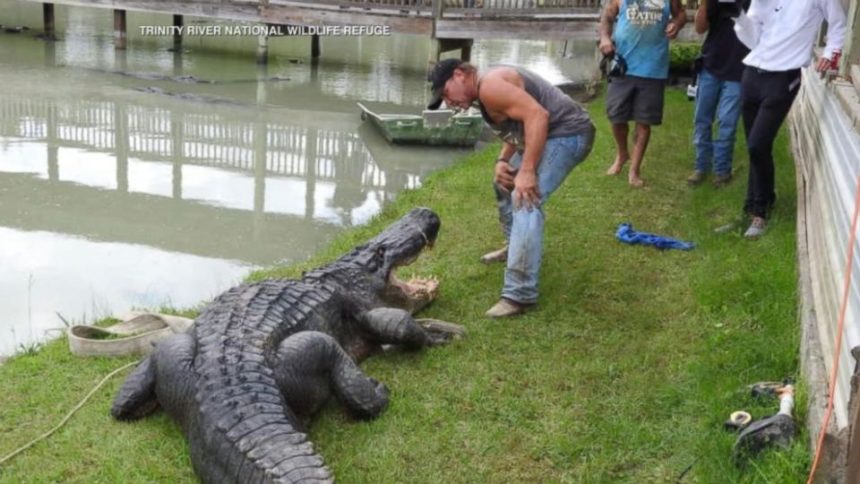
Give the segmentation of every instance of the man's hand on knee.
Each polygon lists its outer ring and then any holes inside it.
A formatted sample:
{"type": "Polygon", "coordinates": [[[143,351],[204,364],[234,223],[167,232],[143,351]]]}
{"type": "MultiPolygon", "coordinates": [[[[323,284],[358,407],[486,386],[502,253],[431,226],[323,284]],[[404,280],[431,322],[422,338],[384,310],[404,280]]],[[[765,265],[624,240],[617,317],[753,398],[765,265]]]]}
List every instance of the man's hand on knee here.
{"type": "Polygon", "coordinates": [[[535,172],[531,170],[520,170],[514,181],[515,189],[513,197],[514,206],[518,208],[522,206],[529,208],[537,207],[540,202],[537,179],[535,172]]]}

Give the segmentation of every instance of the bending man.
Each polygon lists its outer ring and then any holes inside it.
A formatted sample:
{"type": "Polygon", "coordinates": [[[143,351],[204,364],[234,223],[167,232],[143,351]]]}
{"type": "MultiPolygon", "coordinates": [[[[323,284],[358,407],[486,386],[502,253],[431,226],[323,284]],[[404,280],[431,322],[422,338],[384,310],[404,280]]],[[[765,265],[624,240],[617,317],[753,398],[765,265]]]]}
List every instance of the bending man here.
{"type": "Polygon", "coordinates": [[[503,144],[495,165],[494,186],[498,203],[500,221],[508,244],[505,248],[483,256],[483,262],[507,261],[500,301],[485,314],[489,317],[504,317],[522,313],[538,301],[538,278],[541,261],[544,223],[543,205],[575,166],[587,157],[592,147],[595,129],[586,110],[556,87],[526,69],[510,66],[497,66],[479,74],[477,68],[458,59],[447,59],[437,63],[428,76],[433,92],[433,99],[427,109],[437,109],[444,101],[448,107],[467,109],[476,102],[485,120],[502,140],[503,144]]]}

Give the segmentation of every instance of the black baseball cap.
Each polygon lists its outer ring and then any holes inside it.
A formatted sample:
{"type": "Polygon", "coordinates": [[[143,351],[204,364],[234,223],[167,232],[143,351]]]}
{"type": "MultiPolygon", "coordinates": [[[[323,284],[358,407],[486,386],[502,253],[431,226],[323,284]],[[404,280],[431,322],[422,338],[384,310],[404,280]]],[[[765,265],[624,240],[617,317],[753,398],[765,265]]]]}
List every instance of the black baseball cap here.
{"type": "Polygon", "coordinates": [[[437,62],[428,75],[427,79],[431,84],[431,89],[432,97],[430,102],[427,106],[427,110],[434,110],[438,109],[442,102],[443,91],[446,83],[452,76],[456,68],[460,67],[464,63],[461,59],[451,58],[437,62]]]}

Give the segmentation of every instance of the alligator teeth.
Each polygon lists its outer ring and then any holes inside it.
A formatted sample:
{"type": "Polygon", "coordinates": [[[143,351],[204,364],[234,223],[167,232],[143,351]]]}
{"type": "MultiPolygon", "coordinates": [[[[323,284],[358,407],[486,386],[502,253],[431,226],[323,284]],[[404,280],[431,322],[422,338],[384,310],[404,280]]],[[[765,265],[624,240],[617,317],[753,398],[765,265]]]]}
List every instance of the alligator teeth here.
{"type": "Polygon", "coordinates": [[[438,294],[439,280],[436,276],[426,277],[422,277],[414,275],[407,281],[400,280],[393,272],[389,276],[388,282],[391,287],[395,288],[408,298],[413,299],[432,299],[438,294]]]}

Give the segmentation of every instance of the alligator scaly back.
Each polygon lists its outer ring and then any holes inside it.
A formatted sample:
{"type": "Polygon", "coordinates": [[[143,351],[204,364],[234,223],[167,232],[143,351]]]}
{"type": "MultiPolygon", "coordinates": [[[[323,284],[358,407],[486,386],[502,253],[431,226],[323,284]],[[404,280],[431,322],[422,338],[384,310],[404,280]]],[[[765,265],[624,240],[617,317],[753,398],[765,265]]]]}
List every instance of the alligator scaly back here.
{"type": "Polygon", "coordinates": [[[297,429],[298,422],[278,388],[273,370],[277,346],[286,336],[307,324],[307,318],[314,314],[313,306],[321,303],[318,289],[293,281],[267,281],[258,284],[240,287],[223,295],[200,316],[197,328],[198,351],[194,367],[198,375],[195,399],[199,406],[202,427],[214,428],[213,440],[222,442],[203,457],[209,463],[196,471],[202,474],[222,463],[226,470],[239,471],[235,476],[211,476],[213,481],[261,482],[271,480],[275,482],[296,482],[305,478],[330,479],[331,474],[304,434],[297,429]]]}
{"type": "Polygon", "coordinates": [[[417,323],[410,313],[430,302],[438,292],[438,281],[426,278],[403,283],[393,275],[396,267],[410,263],[427,246],[434,242],[439,228],[439,216],[427,209],[415,209],[369,242],[299,280],[276,279],[240,285],[220,295],[202,311],[189,331],[160,341],[153,352],[125,380],[110,411],[119,421],[141,418],[161,407],[180,425],[188,440],[192,463],[201,481],[214,483],[301,482],[330,482],[333,476],[302,431],[304,423],[331,397],[336,397],[354,417],[375,418],[386,408],[389,394],[386,386],[362,373],[356,362],[387,343],[414,350],[445,343],[464,332],[456,325],[417,323]]]}

